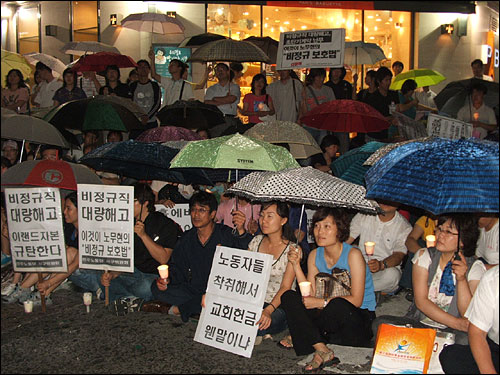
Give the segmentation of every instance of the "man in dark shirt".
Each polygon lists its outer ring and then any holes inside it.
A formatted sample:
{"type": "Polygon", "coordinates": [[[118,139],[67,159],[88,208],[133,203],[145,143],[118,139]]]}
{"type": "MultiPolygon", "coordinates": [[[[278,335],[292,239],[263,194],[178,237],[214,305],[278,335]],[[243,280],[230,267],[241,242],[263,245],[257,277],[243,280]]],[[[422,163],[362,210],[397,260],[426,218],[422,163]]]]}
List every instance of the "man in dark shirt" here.
{"type": "Polygon", "coordinates": [[[155,300],[143,305],[142,311],[168,312],[175,315],[181,315],[183,321],[187,321],[191,315],[199,314],[201,310],[201,300],[206,291],[207,285],[216,248],[219,245],[242,249],[246,249],[253,236],[244,230],[245,216],[241,211],[233,211],[233,221],[238,232],[233,234],[232,228],[214,222],[217,210],[217,200],[213,194],[201,191],[193,195],[189,204],[193,228],[185,232],[175,247],[173,252],[169,275],[169,279],[165,280],[158,278],[156,282],[152,284],[151,289],[155,300]]]}
{"type": "Polygon", "coordinates": [[[115,65],[108,65],[105,72],[106,81],[106,85],[101,87],[99,90],[99,95],[114,95],[128,99],[132,99],[130,88],[127,84],[122,83],[119,79],[120,79],[120,72],[119,68],[115,65]]]}
{"type": "Polygon", "coordinates": [[[157,267],[161,264],[168,264],[174,247],[181,233],[177,224],[159,212],[154,211],[155,198],[151,188],[147,185],[138,182],[134,187],[134,217],[135,221],[134,232],[134,270],[133,274],[113,271],[102,274],[100,278],[101,289],[104,290],[104,286],[109,286],[110,301],[114,301],[112,306],[117,315],[124,315],[131,309],[138,308],[143,301],[149,301],[152,297],[150,285],[157,275],[157,267]]]}

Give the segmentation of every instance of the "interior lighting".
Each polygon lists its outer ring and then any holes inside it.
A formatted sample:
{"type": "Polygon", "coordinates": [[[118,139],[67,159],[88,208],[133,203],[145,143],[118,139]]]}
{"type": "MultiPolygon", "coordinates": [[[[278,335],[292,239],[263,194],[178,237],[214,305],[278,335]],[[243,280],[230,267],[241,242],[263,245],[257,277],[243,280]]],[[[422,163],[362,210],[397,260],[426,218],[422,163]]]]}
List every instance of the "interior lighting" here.
{"type": "Polygon", "coordinates": [[[355,21],[356,24],[359,24],[359,19],[356,18],[355,21]]]}
{"type": "Polygon", "coordinates": [[[381,22],[383,20],[381,18],[377,18],[376,20],[377,22],[381,22]]]}
{"type": "Polygon", "coordinates": [[[219,15],[223,15],[224,11],[222,8],[218,8],[217,11],[217,12],[219,15]]]}
{"type": "Polygon", "coordinates": [[[373,40],[376,38],[374,36],[370,36],[369,39],[373,40]]]}
{"type": "Polygon", "coordinates": [[[397,29],[400,29],[402,27],[402,23],[397,22],[395,25],[396,30],[397,29]]]}
{"type": "Polygon", "coordinates": [[[376,25],[374,28],[374,31],[378,31],[378,27],[376,25]]]}
{"type": "Polygon", "coordinates": [[[248,16],[249,14],[249,12],[243,12],[244,17],[245,16],[248,16]]]}
{"type": "Polygon", "coordinates": [[[12,16],[12,12],[10,8],[6,7],[1,7],[1,17],[4,18],[10,18],[12,16]]]}
{"type": "Polygon", "coordinates": [[[303,29],[307,29],[307,27],[308,26],[304,25],[300,27],[303,29]]]}
{"type": "Polygon", "coordinates": [[[373,19],[374,18],[373,15],[368,15],[367,18],[369,19],[373,19]]]}
{"type": "Polygon", "coordinates": [[[284,25],[288,25],[291,23],[289,21],[285,21],[284,24],[284,25]]]}

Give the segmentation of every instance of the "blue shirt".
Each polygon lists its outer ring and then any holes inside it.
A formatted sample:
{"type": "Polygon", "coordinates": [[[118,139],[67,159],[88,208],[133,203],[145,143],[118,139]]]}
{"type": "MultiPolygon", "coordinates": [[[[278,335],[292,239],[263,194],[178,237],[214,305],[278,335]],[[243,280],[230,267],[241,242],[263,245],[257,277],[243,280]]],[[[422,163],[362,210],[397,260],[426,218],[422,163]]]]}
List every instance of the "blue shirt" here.
{"type": "MultiPolygon", "coordinates": [[[[315,260],[315,264],[319,271],[320,272],[324,272],[330,274],[332,273],[333,268],[338,268],[346,270],[351,274],[350,268],[348,262],[348,256],[353,246],[343,242],[342,252],[336,264],[330,268],[327,266],[324,255],[324,247],[318,247],[315,260]]],[[[371,272],[366,264],[365,286],[363,302],[360,308],[363,309],[367,309],[371,311],[375,311],[376,307],[376,302],[374,289],[372,277],[371,272]]]]}
{"type": "MultiPolygon", "coordinates": [[[[417,110],[415,106],[412,106],[411,108],[403,112],[402,113],[408,117],[415,119],[417,110]]],[[[401,104],[406,104],[411,101],[415,99],[412,98],[406,99],[406,97],[400,92],[398,92],[400,105],[401,104]]]]}

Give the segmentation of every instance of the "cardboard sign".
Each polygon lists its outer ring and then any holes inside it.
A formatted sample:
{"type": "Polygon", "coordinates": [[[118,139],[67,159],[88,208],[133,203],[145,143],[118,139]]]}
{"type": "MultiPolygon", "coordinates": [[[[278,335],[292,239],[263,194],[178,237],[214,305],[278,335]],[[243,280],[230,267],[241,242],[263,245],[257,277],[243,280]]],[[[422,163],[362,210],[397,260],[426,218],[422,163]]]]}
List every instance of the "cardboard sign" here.
{"type": "Polygon", "coordinates": [[[59,188],[5,188],[7,222],[8,226],[13,268],[15,272],[67,272],[66,250],[62,220],[61,202],[59,188]]]}
{"type": "Polygon", "coordinates": [[[429,114],[427,124],[427,130],[428,136],[434,136],[452,139],[468,138],[472,137],[473,128],[472,124],[460,121],[456,119],[446,117],[433,114],[429,114]]]}
{"type": "Polygon", "coordinates": [[[312,30],[297,31],[281,33],[277,56],[277,64],[276,69],[279,70],[309,68],[321,68],[342,67],[344,60],[345,36],[345,29],[316,29],[312,30]]]}
{"type": "Polygon", "coordinates": [[[79,259],[79,267],[83,269],[89,269],[109,271],[134,272],[134,188],[130,186],[115,186],[78,184],[79,259]]]}
{"type": "Polygon", "coordinates": [[[155,207],[156,211],[160,212],[174,221],[181,227],[184,232],[192,228],[191,215],[190,217],[189,204],[187,203],[183,203],[181,204],[177,203],[173,208],[169,208],[162,204],[156,204],[155,207]]]}
{"type": "Polygon", "coordinates": [[[251,357],[258,328],[256,323],[260,318],[262,311],[273,260],[271,254],[265,254],[226,247],[218,246],[213,261],[205,300],[206,306],[202,311],[195,335],[195,341],[246,357],[251,357]]]}

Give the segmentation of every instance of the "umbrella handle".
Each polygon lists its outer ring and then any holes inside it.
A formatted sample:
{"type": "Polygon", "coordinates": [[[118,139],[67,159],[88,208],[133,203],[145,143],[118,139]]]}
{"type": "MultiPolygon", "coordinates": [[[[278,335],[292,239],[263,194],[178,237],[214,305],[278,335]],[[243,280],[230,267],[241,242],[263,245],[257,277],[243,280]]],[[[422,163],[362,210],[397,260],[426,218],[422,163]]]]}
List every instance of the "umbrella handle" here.
{"type": "Polygon", "coordinates": [[[22,161],[22,158],[25,145],[25,139],[23,139],[22,146],[19,159],[19,163],[23,162],[22,161]]]}
{"type": "MultiPolygon", "coordinates": [[[[299,227],[298,225],[299,232],[301,230],[302,220],[305,208],[305,206],[306,205],[302,204],[301,212],[299,220],[299,227]]],[[[296,239],[296,244],[298,247],[298,236],[296,239]]]]}

